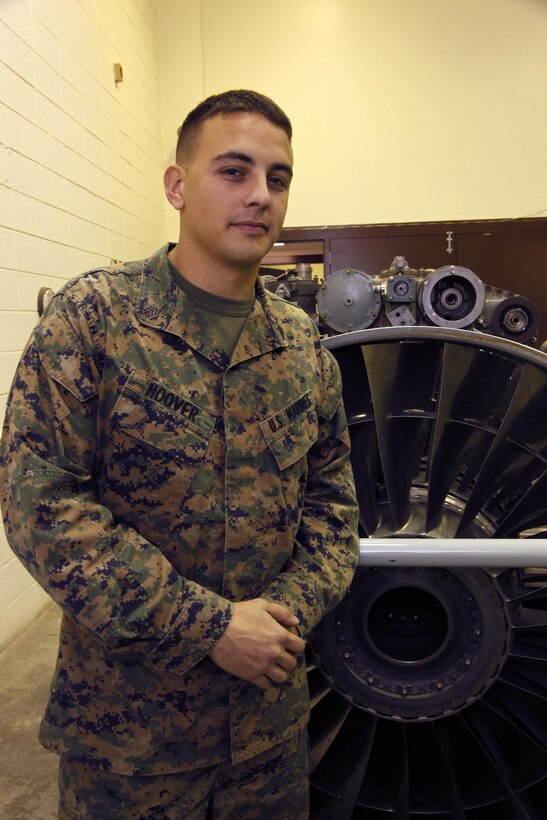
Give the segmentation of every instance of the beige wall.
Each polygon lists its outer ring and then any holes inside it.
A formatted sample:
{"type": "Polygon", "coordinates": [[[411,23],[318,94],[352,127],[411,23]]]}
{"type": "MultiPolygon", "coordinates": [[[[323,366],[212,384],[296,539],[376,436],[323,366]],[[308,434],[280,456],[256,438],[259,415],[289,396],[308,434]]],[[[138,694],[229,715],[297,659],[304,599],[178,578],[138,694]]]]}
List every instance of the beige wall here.
{"type": "MultiPolygon", "coordinates": [[[[164,197],[159,183],[162,165],[155,2],[144,0],[0,0],[0,248],[0,415],[3,419],[7,393],[20,352],[37,318],[36,303],[39,288],[46,284],[57,290],[68,277],[95,265],[109,263],[112,258],[138,258],[164,242],[164,197]],[[116,87],[113,77],[113,62],[123,63],[124,82],[116,87]]],[[[9,550],[0,527],[0,645],[29,623],[46,598],[9,550]]]]}
{"type": "Polygon", "coordinates": [[[227,87],[252,86],[272,95],[289,112],[295,128],[296,173],[286,226],[434,220],[516,217],[535,214],[547,208],[547,99],[547,2],[543,0],[275,0],[239,0],[230,4],[220,0],[202,0],[205,93],[213,93],[227,87]]]}

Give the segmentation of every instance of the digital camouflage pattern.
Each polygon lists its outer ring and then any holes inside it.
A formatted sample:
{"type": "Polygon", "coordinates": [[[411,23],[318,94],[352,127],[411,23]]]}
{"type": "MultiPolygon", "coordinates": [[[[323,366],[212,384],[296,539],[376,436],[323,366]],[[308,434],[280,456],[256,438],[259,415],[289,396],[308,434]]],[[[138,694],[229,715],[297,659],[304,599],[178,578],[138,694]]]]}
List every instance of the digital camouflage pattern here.
{"type": "Polygon", "coordinates": [[[257,287],[257,298],[230,361],[220,349],[199,312],[171,277],[166,246],[149,260],[89,272],[69,282],[51,302],[22,356],[10,395],[2,443],[0,481],[5,528],[10,544],[31,573],[63,609],[59,655],[40,738],[45,747],[120,774],[163,774],[249,758],[296,734],[308,720],[307,684],[302,657],[288,681],[263,690],[221,671],[208,656],[229,622],[233,602],[260,596],[287,605],[297,616],[304,637],[346,591],[358,559],[357,513],[338,366],[320,343],[315,325],[303,311],[257,287]]]}
{"type": "Polygon", "coordinates": [[[235,766],[228,763],[202,769],[165,775],[129,776],[101,771],[81,762],[62,757],[60,764],[59,789],[60,793],[59,820],[80,817],[90,820],[105,820],[109,818],[122,818],[128,820],[200,820],[213,817],[217,820],[258,820],[268,818],[279,820],[307,820],[309,812],[309,787],[307,738],[305,730],[287,741],[235,766]]]}

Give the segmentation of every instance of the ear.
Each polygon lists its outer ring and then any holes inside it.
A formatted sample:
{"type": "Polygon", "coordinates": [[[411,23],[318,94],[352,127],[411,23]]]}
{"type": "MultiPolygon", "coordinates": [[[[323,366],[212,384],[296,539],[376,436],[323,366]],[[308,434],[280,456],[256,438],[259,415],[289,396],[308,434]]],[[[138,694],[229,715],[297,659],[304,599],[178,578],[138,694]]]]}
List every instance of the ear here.
{"type": "Polygon", "coordinates": [[[184,207],[184,170],[182,166],[175,164],[168,166],[164,174],[164,188],[166,196],[171,205],[177,210],[181,211],[184,207]]]}

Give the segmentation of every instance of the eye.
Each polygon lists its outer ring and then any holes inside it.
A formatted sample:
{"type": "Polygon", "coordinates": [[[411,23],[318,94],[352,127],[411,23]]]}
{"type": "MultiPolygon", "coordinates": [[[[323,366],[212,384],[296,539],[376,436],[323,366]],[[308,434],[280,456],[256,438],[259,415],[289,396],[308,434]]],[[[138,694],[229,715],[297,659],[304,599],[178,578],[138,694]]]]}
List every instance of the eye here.
{"type": "Polygon", "coordinates": [[[289,184],[287,180],[283,177],[275,175],[271,175],[269,178],[269,183],[274,187],[283,190],[287,189],[289,184]]]}
{"type": "Polygon", "coordinates": [[[225,168],[221,170],[221,174],[227,177],[232,179],[236,179],[244,176],[244,173],[242,169],[235,167],[228,167],[230,168],[225,168]]]}

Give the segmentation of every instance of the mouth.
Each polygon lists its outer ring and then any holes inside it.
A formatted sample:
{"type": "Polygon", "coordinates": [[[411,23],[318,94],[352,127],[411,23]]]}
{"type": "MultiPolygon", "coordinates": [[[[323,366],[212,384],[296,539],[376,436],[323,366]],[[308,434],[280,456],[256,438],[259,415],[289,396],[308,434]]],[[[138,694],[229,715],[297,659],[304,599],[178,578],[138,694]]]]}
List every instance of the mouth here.
{"type": "Polygon", "coordinates": [[[241,231],[250,235],[264,235],[268,233],[268,227],[265,223],[249,220],[248,220],[231,223],[231,226],[241,231]]]}

